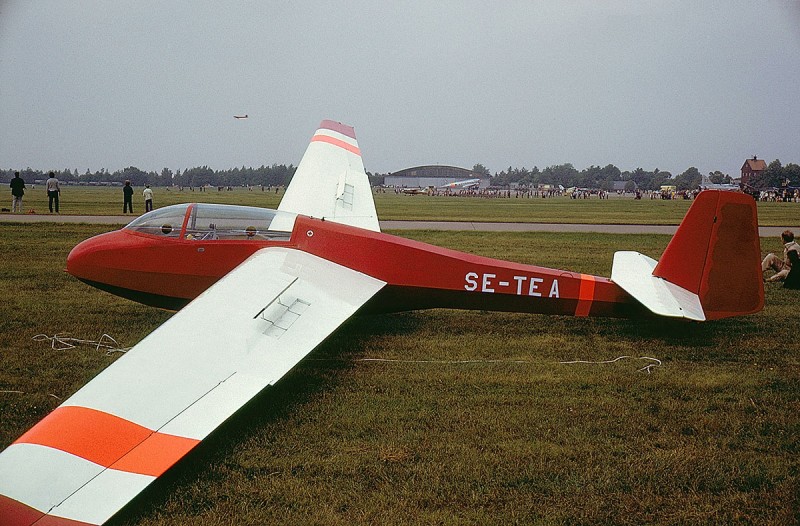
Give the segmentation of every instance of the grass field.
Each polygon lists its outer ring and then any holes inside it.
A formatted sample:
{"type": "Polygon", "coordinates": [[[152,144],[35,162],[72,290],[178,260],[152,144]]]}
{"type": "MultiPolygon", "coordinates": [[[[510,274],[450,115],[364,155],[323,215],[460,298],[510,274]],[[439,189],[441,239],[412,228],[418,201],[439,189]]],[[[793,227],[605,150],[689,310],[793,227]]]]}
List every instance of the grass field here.
{"type": "MultiPolygon", "coordinates": [[[[573,200],[566,197],[520,199],[516,198],[494,199],[376,193],[375,200],[379,218],[383,220],[447,220],[509,222],[620,224],[678,224],[692,201],[634,200],[628,197],[600,200],[596,198],[585,200],[573,200]]],[[[207,202],[276,208],[283,193],[236,188],[232,191],[219,192],[215,189],[206,192],[156,188],[154,200],[156,207],[187,202],[207,202]]],[[[121,188],[65,186],[61,193],[61,214],[106,215],[121,215],[122,193],[121,188]]],[[[761,226],[788,226],[800,224],[800,203],[759,203],[759,221],[761,226]]],[[[39,186],[26,192],[24,202],[26,211],[32,209],[41,214],[48,212],[46,192],[39,186]]],[[[140,195],[141,188],[136,189],[134,205],[136,213],[140,214],[145,210],[140,195]]]]}
{"type": "MultiPolygon", "coordinates": [[[[659,320],[614,320],[437,310],[352,319],[273,388],[265,392],[127,509],[117,523],[134,525],[327,524],[797,524],[800,520],[800,325],[798,293],[768,284],[766,310],[748,317],[701,324],[659,320]],[[649,374],[637,370],[649,362],[626,359],[610,364],[560,364],[575,359],[599,361],[626,355],[655,357],[664,363],[649,374]]],[[[62,271],[69,248],[108,226],[0,223],[0,252],[5,263],[0,285],[0,419],[0,447],[6,446],[116,358],[88,346],[59,352],[31,338],[40,333],[63,333],[92,340],[108,332],[124,346],[132,346],[170,315],[87,287],[62,271]]],[[[485,255],[609,276],[613,251],[633,248],[657,258],[668,241],[668,236],[556,234],[405,231],[404,236],[485,255]]],[[[778,250],[777,241],[764,239],[763,249],[778,250]]]]}

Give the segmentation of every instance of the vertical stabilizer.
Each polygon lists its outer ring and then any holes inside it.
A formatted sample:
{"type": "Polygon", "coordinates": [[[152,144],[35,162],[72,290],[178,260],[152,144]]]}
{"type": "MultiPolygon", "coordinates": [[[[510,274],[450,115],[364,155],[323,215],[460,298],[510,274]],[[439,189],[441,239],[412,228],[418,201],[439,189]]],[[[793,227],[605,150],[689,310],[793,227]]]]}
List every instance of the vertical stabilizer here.
{"type": "Polygon", "coordinates": [[[325,119],[320,125],[300,162],[280,204],[278,210],[296,213],[376,231],[380,230],[370,184],[364,168],[354,129],[349,126],[325,119]]]}
{"type": "Polygon", "coordinates": [[[699,296],[706,319],[715,319],[757,312],[763,308],[764,294],[760,264],[761,257],[756,204],[752,197],[746,194],[713,190],[706,190],[699,194],[663,254],[652,274],[699,296]]]}

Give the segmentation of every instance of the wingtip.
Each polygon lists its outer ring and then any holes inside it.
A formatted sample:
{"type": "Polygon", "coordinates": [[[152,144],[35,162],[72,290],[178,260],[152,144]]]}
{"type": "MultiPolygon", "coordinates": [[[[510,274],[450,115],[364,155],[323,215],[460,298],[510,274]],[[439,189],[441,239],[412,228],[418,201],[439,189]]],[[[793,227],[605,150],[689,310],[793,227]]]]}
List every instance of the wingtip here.
{"type": "Polygon", "coordinates": [[[92,526],[91,524],[50,515],[47,514],[9,497],[0,494],[0,524],[11,526],[32,526],[36,524],[51,526],[92,526]]]}

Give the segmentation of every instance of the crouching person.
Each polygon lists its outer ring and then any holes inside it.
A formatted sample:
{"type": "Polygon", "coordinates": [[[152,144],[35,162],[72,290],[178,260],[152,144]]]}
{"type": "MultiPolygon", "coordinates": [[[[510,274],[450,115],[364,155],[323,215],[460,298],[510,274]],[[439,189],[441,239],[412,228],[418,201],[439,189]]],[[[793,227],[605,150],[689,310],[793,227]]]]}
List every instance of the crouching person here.
{"type": "Polygon", "coordinates": [[[781,234],[781,238],[784,245],[783,257],[781,258],[773,253],[769,253],[762,262],[762,271],[772,270],[776,273],[765,281],[771,282],[782,281],[786,280],[790,273],[794,264],[796,265],[800,257],[800,245],[794,241],[794,235],[792,231],[786,230],[781,234]]]}

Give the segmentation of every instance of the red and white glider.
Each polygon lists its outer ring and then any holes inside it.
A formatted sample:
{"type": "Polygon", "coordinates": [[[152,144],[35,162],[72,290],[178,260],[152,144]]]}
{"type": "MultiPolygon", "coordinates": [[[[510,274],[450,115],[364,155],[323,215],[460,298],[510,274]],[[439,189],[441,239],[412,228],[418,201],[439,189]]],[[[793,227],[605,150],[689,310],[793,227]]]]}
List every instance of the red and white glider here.
{"type": "Polygon", "coordinates": [[[121,230],[97,236],[75,246],[67,260],[67,272],[94,286],[146,304],[181,310],[0,453],[0,522],[4,525],[102,525],[258,393],[276,382],[353,314],[443,307],[583,316],[636,317],[658,315],[703,320],[758,312],[764,306],[755,202],[748,195],[716,191],[701,192],[659,262],[634,252],[616,253],[611,279],[475,256],[381,233],[371,192],[353,127],[325,120],[315,134],[277,210],[208,204],[173,205],[142,215],[121,230]]]}

